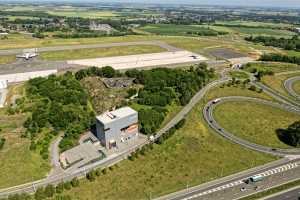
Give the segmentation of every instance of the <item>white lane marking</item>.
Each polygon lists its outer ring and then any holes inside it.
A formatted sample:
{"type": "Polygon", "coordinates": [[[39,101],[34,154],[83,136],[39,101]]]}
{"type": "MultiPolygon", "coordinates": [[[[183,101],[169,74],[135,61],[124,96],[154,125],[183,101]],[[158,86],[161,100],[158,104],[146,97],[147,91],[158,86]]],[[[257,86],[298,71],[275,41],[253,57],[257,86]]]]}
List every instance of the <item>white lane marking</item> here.
{"type": "MultiPolygon", "coordinates": [[[[239,180],[239,181],[232,182],[225,185],[219,186],[219,187],[208,190],[201,193],[196,194],[190,197],[185,198],[182,200],[189,200],[202,196],[209,194],[235,186],[239,185],[243,183],[243,180],[239,180]]],[[[260,175],[264,177],[270,176],[282,172],[290,170],[299,166],[298,163],[291,163],[272,169],[268,170],[262,173],[256,175],[260,175]]]]}

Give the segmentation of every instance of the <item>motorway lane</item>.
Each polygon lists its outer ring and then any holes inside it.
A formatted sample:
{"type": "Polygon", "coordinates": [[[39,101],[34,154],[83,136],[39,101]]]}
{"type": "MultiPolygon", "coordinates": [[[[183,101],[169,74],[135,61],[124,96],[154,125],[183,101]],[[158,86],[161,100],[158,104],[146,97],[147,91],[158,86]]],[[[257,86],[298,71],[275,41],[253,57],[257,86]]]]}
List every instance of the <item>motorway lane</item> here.
{"type": "Polygon", "coordinates": [[[270,106],[281,109],[298,114],[300,115],[300,109],[297,107],[291,105],[275,103],[275,102],[265,100],[256,98],[247,97],[229,96],[230,97],[226,97],[218,98],[218,103],[213,103],[217,100],[213,100],[206,104],[206,105],[203,110],[203,115],[205,119],[211,128],[215,130],[218,133],[227,139],[233,142],[251,149],[262,152],[280,156],[293,155],[300,155],[300,150],[298,149],[285,149],[273,148],[260,145],[249,142],[243,139],[239,138],[227,131],[222,128],[213,117],[213,112],[216,106],[223,103],[231,101],[235,102],[236,101],[244,101],[253,102],[270,106]]]}
{"type": "Polygon", "coordinates": [[[287,92],[292,96],[298,99],[299,101],[300,99],[300,95],[294,91],[293,86],[294,82],[299,81],[300,81],[300,76],[295,76],[297,77],[293,77],[288,79],[284,82],[284,86],[287,92]]]}
{"type": "Polygon", "coordinates": [[[257,192],[286,182],[292,179],[300,179],[300,159],[293,161],[285,161],[282,163],[255,170],[251,172],[246,173],[236,176],[231,179],[210,185],[206,186],[203,183],[203,186],[200,185],[193,188],[182,190],[181,193],[168,195],[159,198],[156,200],[191,200],[198,199],[205,200],[224,199],[228,200],[237,199],[244,196],[252,194],[257,192]],[[259,174],[265,177],[264,180],[254,185],[252,184],[247,185],[243,181],[250,177],[259,174]],[[244,186],[247,190],[243,192],[239,191],[244,186]],[[255,190],[255,186],[258,186],[257,190],[255,190]],[[278,177],[281,180],[277,181],[278,177]]]}
{"type": "Polygon", "coordinates": [[[288,191],[281,194],[276,195],[271,197],[264,198],[264,200],[299,200],[300,196],[300,188],[296,188],[298,189],[293,189],[288,191]]]}

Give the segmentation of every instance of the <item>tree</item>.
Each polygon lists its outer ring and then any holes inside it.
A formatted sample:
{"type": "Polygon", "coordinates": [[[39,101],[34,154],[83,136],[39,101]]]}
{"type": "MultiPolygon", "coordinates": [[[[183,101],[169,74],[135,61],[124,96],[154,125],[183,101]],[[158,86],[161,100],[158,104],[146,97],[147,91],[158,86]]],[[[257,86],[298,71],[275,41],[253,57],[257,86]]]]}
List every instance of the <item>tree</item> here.
{"type": "Polygon", "coordinates": [[[64,183],[62,182],[60,183],[56,186],[56,192],[58,193],[62,193],[64,190],[64,183]]]}
{"type": "Polygon", "coordinates": [[[79,182],[78,177],[77,179],[76,177],[72,179],[71,182],[72,187],[78,187],[80,183],[79,182]]]}
{"type": "Polygon", "coordinates": [[[93,170],[89,172],[88,172],[86,176],[87,179],[92,182],[95,181],[96,177],[96,174],[94,170],[93,170]]]}
{"type": "Polygon", "coordinates": [[[116,72],[112,67],[108,66],[104,67],[102,69],[103,76],[107,78],[111,78],[115,76],[116,72]]]}
{"type": "Polygon", "coordinates": [[[298,147],[300,147],[300,121],[297,121],[292,124],[286,129],[279,129],[277,130],[277,134],[280,140],[287,144],[291,146],[298,147]]]}
{"type": "Polygon", "coordinates": [[[38,188],[35,193],[34,196],[36,200],[43,200],[48,196],[46,196],[44,188],[38,188]]]}
{"type": "Polygon", "coordinates": [[[48,197],[53,197],[53,196],[55,193],[55,189],[53,185],[47,185],[44,190],[45,196],[48,197]]]}

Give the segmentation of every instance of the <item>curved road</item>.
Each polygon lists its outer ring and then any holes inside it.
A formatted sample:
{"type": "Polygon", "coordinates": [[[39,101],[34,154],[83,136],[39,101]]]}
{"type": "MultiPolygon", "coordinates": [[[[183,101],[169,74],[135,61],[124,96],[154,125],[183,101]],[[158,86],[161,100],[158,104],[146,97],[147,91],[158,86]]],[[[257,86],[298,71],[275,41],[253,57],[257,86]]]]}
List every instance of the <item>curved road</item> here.
{"type": "Polygon", "coordinates": [[[284,82],[284,86],[287,92],[292,96],[298,99],[299,101],[300,99],[300,95],[294,91],[293,86],[294,82],[299,81],[300,81],[300,76],[295,76],[297,77],[293,77],[288,79],[284,82]]]}
{"type": "Polygon", "coordinates": [[[269,101],[261,99],[248,97],[236,96],[231,96],[227,97],[224,97],[216,99],[211,101],[207,104],[206,105],[203,110],[203,115],[209,126],[222,136],[231,141],[238,144],[254,150],[279,156],[294,155],[300,155],[300,149],[285,149],[273,148],[260,145],[253,143],[237,137],[229,132],[223,129],[217,122],[214,118],[213,116],[213,112],[216,106],[223,103],[232,101],[236,102],[237,101],[244,101],[253,102],[270,106],[281,109],[298,114],[300,115],[300,109],[294,106],[289,105],[285,104],[276,103],[269,101]]]}

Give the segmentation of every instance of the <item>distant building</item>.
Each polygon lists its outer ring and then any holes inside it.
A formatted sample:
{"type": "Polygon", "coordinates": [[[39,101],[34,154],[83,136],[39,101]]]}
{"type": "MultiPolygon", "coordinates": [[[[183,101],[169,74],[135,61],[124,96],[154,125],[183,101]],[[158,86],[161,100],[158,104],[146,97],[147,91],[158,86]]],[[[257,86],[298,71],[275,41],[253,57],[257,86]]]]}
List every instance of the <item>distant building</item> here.
{"type": "Polygon", "coordinates": [[[108,33],[108,34],[114,31],[114,27],[113,29],[109,24],[97,24],[96,22],[92,21],[89,26],[89,29],[93,31],[99,31],[108,33]]]}
{"type": "Polygon", "coordinates": [[[109,112],[107,112],[97,117],[97,124],[96,122],[97,130],[97,136],[103,146],[104,146],[108,149],[118,148],[120,144],[125,143],[128,141],[138,138],[138,112],[134,110],[129,107],[125,107],[109,112]]]}
{"type": "Polygon", "coordinates": [[[297,33],[300,33],[300,28],[296,28],[297,33]]]}

